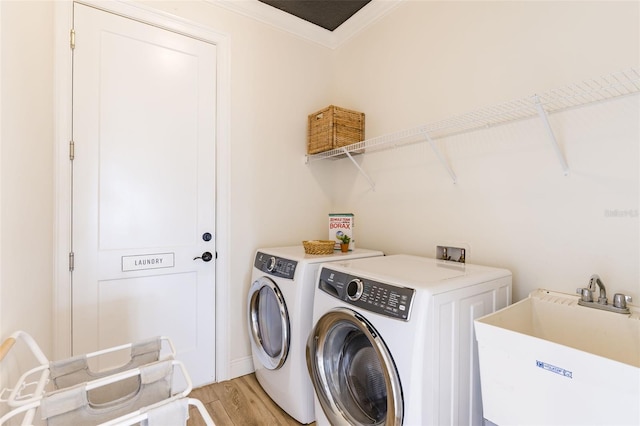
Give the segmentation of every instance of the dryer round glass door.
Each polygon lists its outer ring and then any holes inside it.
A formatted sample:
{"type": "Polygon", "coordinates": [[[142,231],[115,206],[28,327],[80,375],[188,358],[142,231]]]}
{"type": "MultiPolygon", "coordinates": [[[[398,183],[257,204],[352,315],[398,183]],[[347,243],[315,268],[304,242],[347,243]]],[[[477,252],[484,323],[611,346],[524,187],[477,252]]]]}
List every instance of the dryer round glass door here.
{"type": "Polygon", "coordinates": [[[373,425],[401,425],[403,420],[403,405],[401,384],[393,359],[380,335],[364,317],[350,309],[336,308],[323,315],[316,324],[309,337],[307,344],[307,359],[309,371],[319,400],[324,412],[331,424],[373,425]]]}
{"type": "Polygon", "coordinates": [[[280,368],[284,363],[288,355],[290,339],[290,329],[288,312],[282,293],[274,281],[267,277],[261,277],[252,284],[248,297],[249,329],[252,345],[255,353],[264,367],[272,370],[280,368]]]}

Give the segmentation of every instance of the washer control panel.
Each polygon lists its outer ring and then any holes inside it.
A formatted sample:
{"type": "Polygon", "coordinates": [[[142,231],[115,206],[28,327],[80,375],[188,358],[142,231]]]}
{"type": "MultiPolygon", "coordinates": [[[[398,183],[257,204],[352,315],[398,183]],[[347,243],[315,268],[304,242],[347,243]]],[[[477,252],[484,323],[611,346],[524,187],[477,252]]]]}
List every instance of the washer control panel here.
{"type": "Polygon", "coordinates": [[[261,252],[257,252],[254,263],[255,268],[263,272],[276,277],[284,278],[293,280],[298,261],[296,261],[278,257],[267,254],[261,252]]]}
{"type": "Polygon", "coordinates": [[[318,284],[318,288],[328,294],[342,301],[358,308],[406,321],[409,319],[413,299],[415,295],[415,290],[410,288],[402,287],[363,278],[326,268],[322,268],[318,284]]]}

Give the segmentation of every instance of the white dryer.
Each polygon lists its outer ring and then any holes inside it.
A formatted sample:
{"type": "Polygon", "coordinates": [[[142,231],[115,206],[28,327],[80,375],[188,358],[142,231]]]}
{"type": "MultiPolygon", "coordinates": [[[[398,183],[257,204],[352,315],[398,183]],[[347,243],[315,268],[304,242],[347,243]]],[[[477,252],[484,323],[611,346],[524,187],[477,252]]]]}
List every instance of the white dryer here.
{"type": "Polygon", "coordinates": [[[473,332],[474,319],[506,306],[511,302],[511,274],[508,270],[474,265],[465,265],[408,255],[395,255],[384,257],[349,261],[322,265],[319,271],[313,311],[313,328],[307,343],[307,364],[317,397],[315,401],[317,424],[350,425],[482,425],[482,413],[476,344],[473,332]]]}
{"type": "Polygon", "coordinates": [[[248,296],[248,315],[249,331],[256,378],[266,392],[281,408],[298,421],[305,424],[315,421],[313,394],[313,388],[307,372],[305,361],[305,346],[312,324],[313,299],[318,268],[324,262],[379,256],[383,256],[382,252],[373,250],[357,249],[347,253],[336,252],[329,255],[307,255],[302,246],[259,249],[254,258],[252,274],[252,283],[248,296]]]}

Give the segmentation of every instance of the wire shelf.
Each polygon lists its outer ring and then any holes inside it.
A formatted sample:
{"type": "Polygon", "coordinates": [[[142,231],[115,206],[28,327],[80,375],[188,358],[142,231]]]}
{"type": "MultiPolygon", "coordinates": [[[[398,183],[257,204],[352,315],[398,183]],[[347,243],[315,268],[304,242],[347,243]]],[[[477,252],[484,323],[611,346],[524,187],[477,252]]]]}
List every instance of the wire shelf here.
{"type": "MultiPolygon", "coordinates": [[[[306,162],[335,158],[340,158],[349,153],[366,150],[367,152],[420,142],[429,141],[507,123],[542,116],[546,122],[546,115],[586,105],[640,92],[640,74],[636,68],[630,69],[613,73],[596,78],[572,84],[540,94],[487,107],[428,124],[373,138],[340,148],[306,156],[306,162]]],[[[562,159],[566,173],[566,165],[562,159]]]]}

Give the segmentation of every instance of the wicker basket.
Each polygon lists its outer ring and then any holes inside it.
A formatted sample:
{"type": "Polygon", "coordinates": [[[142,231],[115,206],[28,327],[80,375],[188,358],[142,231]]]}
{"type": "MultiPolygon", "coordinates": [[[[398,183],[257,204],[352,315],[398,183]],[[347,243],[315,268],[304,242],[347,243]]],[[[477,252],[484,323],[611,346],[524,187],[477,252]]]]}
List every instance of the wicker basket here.
{"type": "Polygon", "coordinates": [[[317,255],[333,254],[335,242],[328,240],[311,240],[307,241],[302,241],[304,248],[306,254],[317,255]]]}
{"type": "Polygon", "coordinates": [[[332,105],[308,116],[308,130],[307,153],[310,155],[329,150],[353,144],[364,140],[365,122],[365,117],[364,113],[338,107],[332,105]]]}

